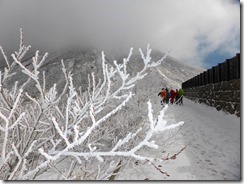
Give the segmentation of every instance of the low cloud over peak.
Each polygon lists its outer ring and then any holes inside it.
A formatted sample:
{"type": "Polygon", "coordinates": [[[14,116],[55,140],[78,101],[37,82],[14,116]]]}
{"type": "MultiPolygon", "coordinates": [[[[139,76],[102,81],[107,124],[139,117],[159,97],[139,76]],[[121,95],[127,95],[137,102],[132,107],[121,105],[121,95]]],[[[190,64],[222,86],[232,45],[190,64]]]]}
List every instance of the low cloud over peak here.
{"type": "Polygon", "coordinates": [[[204,60],[209,53],[216,51],[232,55],[239,51],[240,45],[240,4],[234,0],[206,0],[202,1],[190,0],[119,0],[72,0],[68,1],[62,0],[44,0],[40,1],[34,0],[0,0],[0,44],[10,52],[18,46],[19,27],[24,28],[25,41],[30,44],[35,48],[46,51],[75,44],[88,45],[116,54],[121,53],[128,53],[129,48],[145,47],[149,43],[154,48],[166,52],[172,48],[172,55],[183,62],[204,67],[204,60]]]}

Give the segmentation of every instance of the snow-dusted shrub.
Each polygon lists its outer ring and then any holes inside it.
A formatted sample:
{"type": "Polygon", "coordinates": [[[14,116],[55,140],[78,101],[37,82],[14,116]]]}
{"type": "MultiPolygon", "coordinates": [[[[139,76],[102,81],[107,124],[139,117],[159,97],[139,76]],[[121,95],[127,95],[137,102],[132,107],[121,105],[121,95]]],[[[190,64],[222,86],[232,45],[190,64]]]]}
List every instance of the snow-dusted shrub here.
{"type": "MultiPolygon", "coordinates": [[[[150,99],[148,102],[148,116],[136,121],[138,123],[128,122],[125,114],[120,114],[123,118],[123,123],[117,122],[121,109],[126,109],[126,105],[133,95],[131,91],[137,81],[142,79],[147,75],[146,70],[149,68],[158,66],[166,56],[156,62],[152,62],[150,56],[151,50],[148,45],[146,55],[140,50],[141,56],[145,65],[135,76],[131,76],[127,71],[127,65],[131,57],[133,49],[131,49],[127,58],[126,57],[120,65],[114,60],[114,66],[109,66],[106,62],[104,53],[102,51],[102,64],[103,78],[97,80],[94,73],[88,76],[88,88],[86,92],[81,92],[74,87],[72,73],[66,70],[64,63],[61,61],[62,69],[66,82],[62,92],[58,94],[56,83],[50,89],[46,89],[45,71],[41,74],[39,70],[47,57],[47,53],[40,57],[38,50],[32,60],[32,69],[24,65],[21,61],[30,48],[30,46],[25,46],[23,42],[23,34],[21,29],[19,50],[12,55],[13,62],[9,61],[1,46],[0,49],[3,55],[7,65],[2,73],[0,73],[0,135],[1,139],[0,146],[1,150],[0,167],[0,178],[3,180],[14,180],[37,179],[38,176],[49,169],[56,171],[59,177],[53,179],[109,179],[121,165],[126,164],[130,159],[145,160],[153,161],[154,159],[137,153],[145,146],[157,149],[157,143],[152,139],[154,134],[160,132],[180,126],[183,122],[174,125],[166,126],[167,122],[163,119],[167,106],[162,110],[156,119],[153,117],[150,99]],[[6,88],[6,81],[16,74],[12,71],[14,67],[18,67],[28,78],[24,83],[19,84],[17,80],[12,89],[6,88]],[[26,92],[26,88],[33,80],[39,95],[35,97],[26,92]],[[67,170],[62,170],[60,163],[65,163],[67,170]]],[[[133,116],[133,109],[129,109],[127,112],[133,116]]]]}

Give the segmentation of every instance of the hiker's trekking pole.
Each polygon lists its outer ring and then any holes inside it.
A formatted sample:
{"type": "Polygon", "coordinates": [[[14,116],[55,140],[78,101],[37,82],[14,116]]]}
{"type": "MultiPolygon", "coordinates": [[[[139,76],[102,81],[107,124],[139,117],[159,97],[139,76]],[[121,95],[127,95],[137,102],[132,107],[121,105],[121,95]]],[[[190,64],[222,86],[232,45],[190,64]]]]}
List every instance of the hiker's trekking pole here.
{"type": "Polygon", "coordinates": [[[183,95],[181,96],[180,97],[177,101],[173,102],[175,103],[178,103],[179,102],[182,97],[183,99],[183,95]]]}

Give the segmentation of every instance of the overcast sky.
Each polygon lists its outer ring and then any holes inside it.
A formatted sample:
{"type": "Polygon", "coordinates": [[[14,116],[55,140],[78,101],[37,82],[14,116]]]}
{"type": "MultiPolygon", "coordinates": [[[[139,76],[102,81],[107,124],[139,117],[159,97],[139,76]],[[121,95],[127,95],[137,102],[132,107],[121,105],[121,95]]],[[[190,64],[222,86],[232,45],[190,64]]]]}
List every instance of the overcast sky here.
{"type": "Polygon", "coordinates": [[[19,27],[24,29],[25,42],[35,48],[48,52],[61,46],[67,47],[72,44],[80,44],[91,45],[111,54],[116,54],[122,52],[128,53],[130,47],[139,48],[137,47],[145,48],[148,43],[155,49],[165,52],[172,49],[172,56],[185,63],[206,68],[231,57],[235,56],[240,51],[240,2],[236,0],[128,0],[0,0],[0,44],[9,54],[18,47],[19,35],[19,27]]]}

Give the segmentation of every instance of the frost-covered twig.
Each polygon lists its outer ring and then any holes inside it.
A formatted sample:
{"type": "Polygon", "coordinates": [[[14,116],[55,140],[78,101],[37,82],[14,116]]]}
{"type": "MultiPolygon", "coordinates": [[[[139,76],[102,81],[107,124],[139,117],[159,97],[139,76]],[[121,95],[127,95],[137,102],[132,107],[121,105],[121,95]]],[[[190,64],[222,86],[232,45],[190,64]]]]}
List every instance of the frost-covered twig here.
{"type": "MultiPolygon", "coordinates": [[[[134,157],[135,159],[144,160],[148,160],[152,161],[154,159],[152,158],[137,155],[136,152],[145,146],[155,148],[157,149],[158,147],[155,143],[155,141],[149,141],[153,136],[155,132],[169,130],[169,129],[173,129],[179,126],[183,125],[184,122],[180,122],[176,124],[172,125],[166,126],[165,125],[168,122],[163,121],[164,116],[164,112],[167,107],[160,112],[160,115],[158,120],[157,121],[153,120],[151,104],[149,100],[148,105],[148,116],[150,124],[150,128],[147,133],[145,137],[140,143],[130,150],[128,151],[116,151],[120,146],[127,142],[132,138],[134,138],[139,131],[138,131],[134,134],[128,134],[128,135],[124,140],[120,140],[111,151],[107,152],[95,152],[97,151],[89,152],[81,152],[83,153],[70,151],[68,150],[72,148],[70,143],[64,151],[53,152],[55,156],[51,156],[43,152],[43,150],[40,150],[41,154],[42,154],[49,160],[54,160],[58,159],[61,155],[66,156],[71,156],[76,158],[77,156],[86,158],[93,157],[97,158],[100,162],[101,161],[105,160],[101,157],[108,156],[117,156],[130,157],[134,157]],[[158,124],[162,124],[164,122],[164,126],[158,124]]],[[[77,141],[80,143],[82,143],[82,142],[84,138],[77,141]]],[[[95,126],[97,122],[93,122],[93,126],[95,126]]],[[[77,146],[79,144],[73,144],[73,146],[77,146]]],[[[89,132],[87,133],[88,135],[91,130],[86,132],[89,132]]],[[[91,113],[90,116],[94,116],[91,113]]]]}
{"type": "Polygon", "coordinates": [[[3,160],[5,159],[6,155],[6,148],[9,137],[9,130],[11,129],[18,124],[18,123],[22,118],[25,114],[26,113],[22,113],[12,125],[11,126],[11,122],[12,116],[15,111],[20,100],[20,97],[22,93],[22,91],[21,89],[12,108],[7,118],[4,114],[3,115],[0,111],[0,118],[4,120],[5,124],[5,128],[4,130],[1,126],[1,130],[5,131],[4,132],[4,138],[2,146],[2,152],[1,156],[3,160]]]}
{"type": "Polygon", "coordinates": [[[6,54],[3,49],[1,45],[0,48],[0,49],[5,61],[7,65],[8,69],[10,69],[10,65],[7,57],[6,54]]]}
{"type": "Polygon", "coordinates": [[[61,66],[65,80],[65,84],[61,93],[58,93],[58,83],[52,84],[50,89],[47,89],[47,84],[45,70],[40,77],[40,69],[48,55],[40,56],[37,50],[32,60],[33,69],[24,65],[21,60],[31,46],[25,46],[23,40],[23,33],[21,29],[20,43],[20,47],[18,51],[11,55],[14,63],[10,64],[2,48],[1,50],[7,63],[4,73],[0,73],[1,95],[0,117],[3,123],[0,126],[0,130],[4,137],[3,141],[0,145],[2,149],[1,163],[8,163],[12,169],[8,179],[35,179],[40,173],[49,168],[52,168],[65,179],[72,178],[73,169],[78,165],[83,167],[84,177],[91,177],[103,179],[108,178],[112,175],[122,157],[143,160],[151,160],[155,159],[140,154],[140,150],[145,147],[158,148],[157,142],[153,140],[153,136],[158,133],[181,126],[183,122],[172,125],[166,126],[167,122],[164,119],[166,108],[162,110],[156,120],[153,116],[151,103],[148,100],[148,115],[147,126],[141,125],[146,119],[140,120],[135,127],[130,128],[129,123],[126,117],[124,119],[126,125],[115,126],[119,124],[116,118],[123,109],[126,113],[126,107],[134,95],[132,90],[136,83],[147,75],[147,69],[153,67],[160,65],[167,55],[160,60],[155,62],[151,62],[151,50],[148,44],[146,55],[140,50],[144,65],[142,69],[133,75],[126,69],[131,59],[133,49],[131,48],[127,57],[123,59],[122,65],[116,61],[109,63],[106,59],[103,51],[101,55],[102,67],[102,76],[98,76],[94,73],[88,74],[88,87],[86,92],[78,92],[73,83],[74,78],[72,73],[67,70],[62,59],[61,66]],[[18,67],[28,78],[21,84],[15,83],[12,90],[7,89],[6,84],[7,78],[13,77],[13,66],[18,67]],[[61,172],[57,166],[60,159],[71,158],[71,156],[73,160],[66,174],[61,172]],[[28,86],[37,89],[37,93],[35,97],[25,91],[28,86]],[[103,163],[102,167],[92,165],[99,160],[99,164],[103,163]],[[30,81],[34,81],[35,86],[30,86],[30,81]],[[108,160],[112,158],[115,160],[114,164],[108,160]],[[115,132],[119,131],[119,135],[115,132]]]}

